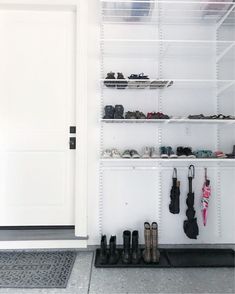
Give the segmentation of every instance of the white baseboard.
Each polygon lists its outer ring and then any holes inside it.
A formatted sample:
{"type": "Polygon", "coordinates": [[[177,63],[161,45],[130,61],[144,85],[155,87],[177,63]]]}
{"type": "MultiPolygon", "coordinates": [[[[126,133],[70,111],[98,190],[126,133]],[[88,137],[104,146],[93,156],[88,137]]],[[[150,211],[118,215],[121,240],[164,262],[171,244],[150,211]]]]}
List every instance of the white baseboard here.
{"type": "Polygon", "coordinates": [[[0,250],[4,250],[23,249],[78,249],[87,248],[87,240],[35,240],[31,241],[0,241],[0,250]]]}

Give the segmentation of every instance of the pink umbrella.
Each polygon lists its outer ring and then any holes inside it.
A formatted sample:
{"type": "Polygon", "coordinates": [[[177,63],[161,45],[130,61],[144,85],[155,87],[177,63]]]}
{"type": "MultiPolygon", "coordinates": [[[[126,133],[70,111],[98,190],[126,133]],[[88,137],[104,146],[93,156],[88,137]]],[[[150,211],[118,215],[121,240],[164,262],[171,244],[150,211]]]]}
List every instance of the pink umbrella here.
{"type": "Polygon", "coordinates": [[[210,180],[208,180],[207,175],[207,168],[205,168],[205,181],[203,185],[202,191],[201,202],[202,208],[202,212],[203,222],[204,226],[206,226],[207,220],[208,211],[209,199],[211,195],[211,191],[210,180]]]}

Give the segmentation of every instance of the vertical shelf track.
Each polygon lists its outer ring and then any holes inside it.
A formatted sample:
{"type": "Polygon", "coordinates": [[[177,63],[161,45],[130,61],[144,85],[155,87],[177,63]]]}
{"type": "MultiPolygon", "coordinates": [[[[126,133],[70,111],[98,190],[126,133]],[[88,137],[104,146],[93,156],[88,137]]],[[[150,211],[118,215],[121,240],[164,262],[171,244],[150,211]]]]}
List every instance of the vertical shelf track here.
{"type": "MultiPolygon", "coordinates": [[[[216,200],[217,218],[217,232],[219,239],[221,236],[221,172],[220,163],[217,164],[216,173],[216,185],[217,183],[216,190],[216,200]]],[[[220,106],[219,87],[217,82],[216,87],[216,114],[218,115],[220,112],[220,106]]],[[[216,150],[220,150],[220,126],[216,124],[216,150]]],[[[216,80],[220,79],[219,78],[219,61],[220,60],[216,61],[216,69],[215,67],[216,73],[216,80]]],[[[216,28],[215,37],[217,42],[219,39],[219,35],[218,31],[220,27],[221,26],[217,27],[216,28]]],[[[216,45],[216,60],[219,53],[218,45],[216,45]]]]}
{"type": "MultiPolygon", "coordinates": [[[[98,222],[99,228],[99,232],[102,236],[103,232],[103,187],[104,183],[103,174],[104,170],[103,169],[103,164],[100,160],[99,167],[99,218],[98,222]]],[[[104,45],[103,41],[100,41],[100,78],[102,79],[104,76],[104,45]]],[[[100,123],[100,158],[101,158],[103,150],[104,150],[104,125],[100,123]]],[[[102,85],[100,85],[100,120],[101,120],[103,116],[104,102],[104,93],[102,85]]],[[[100,31],[100,40],[104,40],[104,25],[102,21],[101,20],[100,31]]],[[[102,14],[102,18],[103,20],[103,16],[102,14]]]]}

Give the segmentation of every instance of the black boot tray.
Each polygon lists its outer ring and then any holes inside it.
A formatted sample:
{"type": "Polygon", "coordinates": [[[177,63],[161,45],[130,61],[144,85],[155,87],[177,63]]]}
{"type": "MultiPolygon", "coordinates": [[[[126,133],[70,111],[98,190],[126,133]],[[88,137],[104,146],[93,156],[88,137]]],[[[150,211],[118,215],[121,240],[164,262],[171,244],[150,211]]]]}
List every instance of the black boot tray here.
{"type": "MultiPolygon", "coordinates": [[[[119,261],[115,264],[101,264],[100,259],[100,249],[96,249],[95,263],[95,267],[100,268],[156,268],[165,268],[188,267],[235,267],[235,259],[234,250],[230,249],[169,249],[159,248],[161,256],[160,257],[160,262],[157,264],[146,264],[142,257],[139,264],[123,264],[121,258],[122,249],[117,249],[119,253],[119,261]]],[[[142,254],[143,250],[142,248],[141,252],[142,254]]]]}

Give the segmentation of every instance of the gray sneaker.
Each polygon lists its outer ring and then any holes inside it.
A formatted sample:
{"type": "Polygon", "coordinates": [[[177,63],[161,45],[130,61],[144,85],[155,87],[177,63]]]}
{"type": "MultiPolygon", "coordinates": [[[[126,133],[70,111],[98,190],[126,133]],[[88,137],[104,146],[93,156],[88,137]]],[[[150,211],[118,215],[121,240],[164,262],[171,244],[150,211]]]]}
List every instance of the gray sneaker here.
{"type": "Polygon", "coordinates": [[[125,150],[122,155],[122,158],[128,158],[126,159],[131,158],[130,150],[125,150]]]}
{"type": "Polygon", "coordinates": [[[158,152],[158,149],[155,147],[151,147],[151,158],[160,158],[160,156],[158,152]]]}
{"type": "Polygon", "coordinates": [[[146,147],[148,146],[144,147],[143,154],[142,153],[142,158],[146,158],[144,159],[149,158],[150,158],[151,151],[150,147],[146,147]]]}
{"type": "Polygon", "coordinates": [[[136,150],[132,149],[130,152],[132,158],[140,158],[140,156],[136,150]]]}

